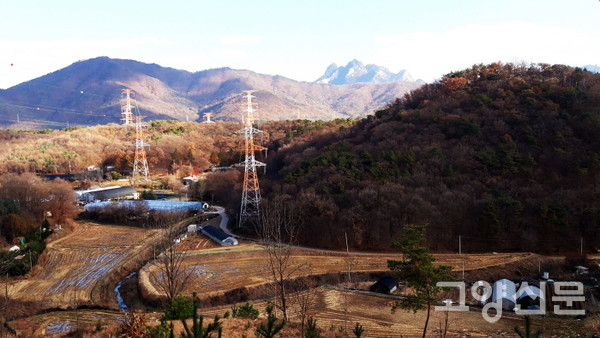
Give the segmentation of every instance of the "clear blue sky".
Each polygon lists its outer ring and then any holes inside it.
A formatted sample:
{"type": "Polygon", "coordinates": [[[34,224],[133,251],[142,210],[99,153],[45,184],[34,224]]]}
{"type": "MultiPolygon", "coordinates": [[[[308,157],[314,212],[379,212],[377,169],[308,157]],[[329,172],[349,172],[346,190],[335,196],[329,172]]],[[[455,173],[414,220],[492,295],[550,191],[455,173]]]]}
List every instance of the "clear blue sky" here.
{"type": "Polygon", "coordinates": [[[431,81],[449,72],[465,68],[473,64],[497,61],[561,63],[577,66],[600,63],[600,0],[555,0],[447,0],[441,1],[365,0],[239,1],[235,0],[141,1],[1,0],[0,8],[0,88],[6,88],[67,66],[76,61],[101,56],[131,59],[191,71],[220,67],[247,69],[266,74],[278,74],[297,80],[312,81],[319,77],[330,63],[345,64],[353,59],[384,66],[395,72],[405,68],[416,78],[431,81]]]}

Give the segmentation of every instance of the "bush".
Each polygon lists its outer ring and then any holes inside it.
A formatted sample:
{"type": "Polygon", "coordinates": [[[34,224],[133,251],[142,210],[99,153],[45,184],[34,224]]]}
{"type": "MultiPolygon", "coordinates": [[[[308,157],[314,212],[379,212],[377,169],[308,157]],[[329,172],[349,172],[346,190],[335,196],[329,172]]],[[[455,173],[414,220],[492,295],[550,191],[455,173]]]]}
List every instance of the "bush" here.
{"type": "Polygon", "coordinates": [[[245,304],[239,307],[238,307],[234,305],[232,309],[232,317],[237,318],[245,318],[254,319],[258,318],[259,312],[258,310],[254,308],[252,304],[248,302],[245,303],[245,304]]]}
{"type": "Polygon", "coordinates": [[[121,179],[122,175],[118,172],[114,171],[111,171],[110,173],[112,180],[117,180],[121,179]]]}
{"type": "Polygon", "coordinates": [[[153,190],[144,190],[141,195],[141,199],[146,200],[156,200],[157,198],[157,197],[153,190]]]}
{"type": "Polygon", "coordinates": [[[183,319],[192,318],[194,314],[194,305],[193,300],[187,297],[183,296],[178,296],[173,299],[170,305],[165,312],[164,317],[165,319],[170,320],[183,319]]]}

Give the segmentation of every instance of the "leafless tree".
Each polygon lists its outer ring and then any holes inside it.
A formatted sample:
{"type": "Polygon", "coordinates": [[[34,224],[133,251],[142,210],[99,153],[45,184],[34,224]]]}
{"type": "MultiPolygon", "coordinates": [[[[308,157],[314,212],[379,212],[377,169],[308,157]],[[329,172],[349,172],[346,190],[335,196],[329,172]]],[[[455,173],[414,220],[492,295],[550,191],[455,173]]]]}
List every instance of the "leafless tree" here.
{"type": "Polygon", "coordinates": [[[297,275],[299,271],[303,268],[304,264],[295,261],[292,255],[292,244],[295,242],[298,230],[298,215],[295,210],[291,201],[291,196],[284,195],[280,195],[269,201],[264,201],[261,208],[261,224],[257,226],[257,231],[265,247],[267,255],[267,266],[271,279],[270,284],[277,299],[276,306],[283,314],[284,319],[288,321],[289,295],[292,290],[291,282],[297,275]]]}
{"type": "Polygon", "coordinates": [[[155,274],[150,274],[150,280],[155,285],[165,294],[169,304],[183,291],[188,281],[194,273],[194,269],[185,266],[184,262],[185,258],[185,252],[178,252],[175,246],[187,222],[179,222],[165,227],[164,232],[164,240],[161,246],[165,250],[155,259],[153,264],[157,267],[158,272],[155,274]]]}
{"type": "Polygon", "coordinates": [[[306,328],[307,320],[313,316],[313,311],[317,298],[317,293],[315,288],[310,284],[308,280],[304,279],[301,283],[296,284],[296,289],[299,291],[294,293],[292,298],[293,306],[296,312],[299,317],[301,325],[301,334],[304,335],[306,328]]]}
{"type": "Polygon", "coordinates": [[[47,184],[49,190],[49,194],[45,201],[44,205],[45,209],[51,212],[57,223],[62,224],[68,219],[71,219],[77,215],[77,208],[75,204],[75,196],[73,192],[73,189],[68,182],[58,179],[47,184]]]}

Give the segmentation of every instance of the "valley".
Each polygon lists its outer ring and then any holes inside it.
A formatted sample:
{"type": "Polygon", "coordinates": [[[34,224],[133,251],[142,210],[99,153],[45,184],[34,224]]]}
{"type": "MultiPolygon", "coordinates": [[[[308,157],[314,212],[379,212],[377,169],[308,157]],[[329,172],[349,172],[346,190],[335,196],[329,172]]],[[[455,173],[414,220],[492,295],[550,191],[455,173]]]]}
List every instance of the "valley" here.
{"type": "MultiPolygon", "coordinates": [[[[428,283],[445,274],[444,266],[451,268],[448,277],[468,281],[509,279],[513,285],[549,272],[552,280],[585,282],[584,295],[592,301],[598,296],[597,278],[600,274],[595,256],[600,244],[599,178],[600,75],[561,65],[519,65],[495,63],[474,66],[418,88],[378,109],[344,98],[344,104],[372,110],[367,117],[322,120],[298,119],[267,121],[246,117],[251,122],[240,126],[224,113],[217,123],[155,119],[137,129],[115,124],[57,129],[4,129],[0,133],[4,146],[0,151],[0,239],[5,249],[0,267],[6,275],[3,313],[9,328],[21,335],[72,334],[80,328],[93,337],[128,329],[126,325],[145,322],[158,327],[160,318],[181,295],[189,304],[196,293],[204,315],[221,314],[249,301],[262,313],[260,319],[223,318],[223,330],[232,336],[251,334],[264,321],[268,303],[278,304],[277,317],[285,316],[281,293],[290,297],[288,336],[297,335],[308,315],[316,319],[322,336],[348,335],[356,322],[364,326],[366,336],[418,335],[427,313],[421,305],[414,313],[400,309],[392,315],[392,305],[418,294],[417,286],[407,287],[411,269],[390,270],[388,259],[405,264],[411,250],[404,245],[413,226],[423,231],[412,246],[428,283]],[[244,161],[238,149],[250,139],[238,133],[243,126],[257,136],[257,143],[245,148],[267,167],[259,172],[263,229],[277,229],[286,233],[275,242],[249,226],[237,227],[242,191],[247,184],[238,165],[244,161]],[[240,245],[221,247],[225,239],[209,240],[194,225],[185,237],[190,224],[221,225],[214,206],[230,217],[225,227],[234,230],[240,245]],[[149,169],[149,179],[132,178],[132,167],[139,154],[131,146],[143,140],[149,169]],[[394,275],[400,281],[399,291],[389,296],[367,291],[381,276],[394,275]],[[283,291],[271,274],[274,246],[287,267],[283,291]],[[130,199],[141,199],[132,205],[109,202],[100,209],[83,211],[78,206],[97,199],[130,199]],[[120,313],[114,290],[115,285],[131,312],[120,313]],[[174,207],[184,201],[195,201],[196,209],[174,207]],[[163,284],[171,278],[179,282],[168,291],[163,284]],[[165,198],[171,201],[142,202],[165,198]]],[[[471,310],[454,314],[448,333],[475,336],[509,336],[524,319],[511,313],[493,326],[481,318],[481,304],[471,303],[471,310]]],[[[584,317],[550,315],[534,318],[534,326],[557,336],[597,331],[598,311],[593,301],[584,302],[584,317]]],[[[262,105],[288,110],[266,91],[257,91],[257,101],[262,105]]],[[[110,60],[94,60],[111,66],[147,69],[147,65],[110,60]]],[[[443,316],[433,310],[427,333],[436,334],[443,316]]],[[[211,88],[224,95],[246,87],[235,80],[230,85],[211,88]]],[[[365,100],[373,100],[370,84],[353,84],[352,95],[360,98],[360,87],[368,91],[365,100]]],[[[449,291],[429,297],[432,306],[453,293],[449,291]]],[[[154,67],[157,78],[180,73],[154,67]]],[[[114,109],[107,96],[95,106],[114,109]]],[[[189,86],[204,74],[186,74],[189,86]]],[[[172,92],[154,87],[145,88],[157,95],[172,92]]],[[[172,320],[175,330],[183,329],[180,321],[172,320]]],[[[83,75],[87,65],[78,64],[83,75]]]]}
{"type": "MultiPolygon", "coordinates": [[[[125,320],[126,315],[118,312],[113,288],[119,277],[128,273],[144,262],[148,262],[141,271],[139,280],[142,296],[151,301],[159,295],[146,276],[157,268],[152,262],[152,244],[157,241],[161,231],[85,222],[74,224],[72,232],[50,243],[45,259],[24,280],[11,282],[9,292],[15,300],[40,301],[38,309],[61,308],[70,311],[50,312],[42,315],[20,319],[9,324],[20,334],[53,334],[69,332],[78,326],[90,330],[100,322],[102,326],[114,330],[125,320]],[[72,311],[75,307],[102,308],[107,310],[80,310],[77,315],[72,311]]],[[[295,277],[306,277],[311,283],[308,289],[298,293],[311,293],[311,311],[327,335],[328,329],[332,335],[346,325],[344,302],[348,296],[348,323],[353,326],[357,322],[362,323],[368,336],[395,335],[398,331],[405,335],[417,334],[421,328],[420,319],[422,315],[402,311],[392,314],[390,308],[395,297],[355,291],[368,286],[375,276],[387,273],[387,259],[400,259],[399,254],[387,253],[342,252],[318,250],[304,250],[299,248],[292,251],[293,264],[300,266],[295,277]],[[343,284],[348,262],[352,271],[353,287],[349,292],[326,283],[343,284]]],[[[175,246],[178,253],[185,255],[185,270],[195,269],[182,294],[190,296],[195,291],[202,300],[201,313],[209,317],[227,311],[234,304],[250,300],[260,309],[264,309],[269,292],[263,285],[269,283],[268,272],[263,269],[268,259],[262,245],[244,242],[234,247],[218,247],[202,235],[192,235],[175,246]],[[210,306],[212,301],[223,304],[210,306]]],[[[530,253],[508,253],[504,254],[435,254],[438,264],[449,264],[459,271],[463,267],[468,271],[488,267],[498,267],[538,258],[530,253]]],[[[476,336],[480,334],[498,334],[508,331],[522,319],[511,316],[488,328],[477,310],[466,313],[450,314],[453,318],[450,332],[463,333],[476,336]]],[[[225,329],[237,332],[241,329],[234,321],[225,320],[225,329]]],[[[149,312],[145,314],[149,323],[157,323],[157,315],[149,312]]],[[[436,324],[441,318],[438,312],[434,317],[436,324]]]]}

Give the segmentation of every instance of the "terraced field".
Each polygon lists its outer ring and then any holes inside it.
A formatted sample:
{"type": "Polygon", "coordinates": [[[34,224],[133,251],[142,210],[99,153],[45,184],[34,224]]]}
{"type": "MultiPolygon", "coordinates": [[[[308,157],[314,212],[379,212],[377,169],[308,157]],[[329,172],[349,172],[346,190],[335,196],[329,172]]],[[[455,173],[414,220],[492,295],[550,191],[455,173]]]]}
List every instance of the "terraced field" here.
{"type": "Polygon", "coordinates": [[[113,305],[115,301],[109,293],[110,287],[103,287],[123,273],[122,269],[128,264],[132,264],[143,255],[148,255],[152,248],[152,244],[157,240],[158,230],[151,230],[120,226],[104,225],[92,223],[77,224],[74,231],[68,235],[50,243],[35,269],[23,279],[11,282],[10,292],[15,299],[30,301],[37,301],[41,308],[69,308],[75,305],[113,305]]]}
{"type": "MultiPolygon", "coordinates": [[[[257,286],[269,282],[269,274],[267,263],[267,254],[261,245],[246,242],[234,247],[216,247],[204,248],[205,238],[201,236],[189,238],[177,246],[177,250],[186,257],[184,263],[188,271],[193,271],[193,275],[187,284],[184,294],[191,295],[194,291],[206,297],[222,294],[237,288],[257,286]]],[[[345,272],[349,265],[352,272],[370,272],[387,271],[387,259],[402,259],[401,254],[359,253],[347,253],[322,250],[298,249],[293,250],[291,264],[299,267],[294,277],[345,272]]],[[[475,254],[469,255],[443,254],[435,255],[439,264],[451,265],[456,270],[460,270],[464,267],[465,271],[516,262],[533,256],[528,253],[520,253],[516,254],[505,253],[501,254],[475,254]]],[[[150,275],[159,273],[157,267],[149,264],[142,269],[140,275],[140,285],[152,297],[159,297],[160,293],[155,286],[150,283],[150,275]]]]}

